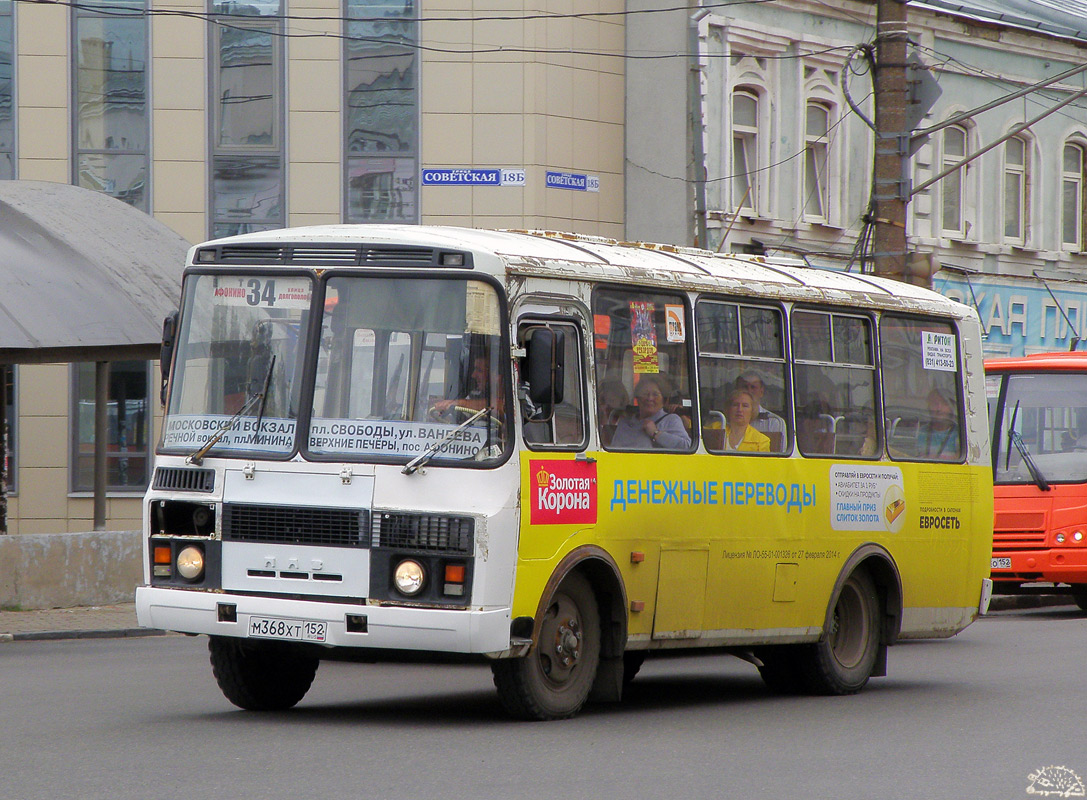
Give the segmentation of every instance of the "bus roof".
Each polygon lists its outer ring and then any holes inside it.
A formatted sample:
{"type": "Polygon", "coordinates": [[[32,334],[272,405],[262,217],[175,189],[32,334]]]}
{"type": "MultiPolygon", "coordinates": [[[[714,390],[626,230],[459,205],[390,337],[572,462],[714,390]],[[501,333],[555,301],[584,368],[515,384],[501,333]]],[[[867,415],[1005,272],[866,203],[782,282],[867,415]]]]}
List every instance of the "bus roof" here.
{"type": "Polygon", "coordinates": [[[1017,357],[1006,357],[990,358],[985,360],[985,371],[1087,371],[1087,352],[1079,351],[1077,352],[1054,352],[1038,353],[1017,357]]]}
{"type": "Polygon", "coordinates": [[[291,228],[246,234],[210,241],[191,248],[189,263],[202,266],[253,265],[295,268],[380,266],[397,267],[437,266],[431,255],[438,251],[470,251],[473,255],[473,269],[504,279],[512,275],[622,283],[651,283],[680,290],[713,291],[793,301],[826,301],[911,310],[961,318],[976,315],[973,309],[928,289],[880,277],[808,267],[799,259],[720,253],[671,245],[619,241],[595,236],[551,231],[492,230],[441,226],[344,224],[291,228]]]}

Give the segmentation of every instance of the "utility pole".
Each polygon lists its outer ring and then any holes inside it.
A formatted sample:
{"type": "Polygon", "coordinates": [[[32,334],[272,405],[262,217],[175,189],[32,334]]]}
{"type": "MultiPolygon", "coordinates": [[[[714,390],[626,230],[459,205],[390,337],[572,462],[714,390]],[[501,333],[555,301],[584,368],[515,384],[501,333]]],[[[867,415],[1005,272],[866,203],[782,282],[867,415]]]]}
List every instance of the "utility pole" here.
{"type": "MultiPolygon", "coordinates": [[[[876,130],[874,176],[875,219],[874,224],[874,270],[876,275],[911,282],[906,241],[906,224],[907,204],[910,192],[908,174],[910,132],[907,128],[908,81],[907,50],[908,37],[906,0],[877,0],[875,87],[875,124],[876,130]]],[[[928,284],[927,274],[922,283],[928,284]]]]}

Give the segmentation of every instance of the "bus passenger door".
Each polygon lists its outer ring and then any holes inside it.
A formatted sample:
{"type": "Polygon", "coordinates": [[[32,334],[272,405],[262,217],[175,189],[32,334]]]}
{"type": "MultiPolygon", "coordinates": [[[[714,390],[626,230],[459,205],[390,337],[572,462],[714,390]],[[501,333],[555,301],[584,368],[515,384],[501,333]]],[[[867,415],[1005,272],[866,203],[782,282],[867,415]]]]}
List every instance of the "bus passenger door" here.
{"type": "Polygon", "coordinates": [[[708,546],[673,546],[662,546],[652,639],[685,639],[698,637],[702,629],[705,604],[705,593],[709,553],[708,546]]]}

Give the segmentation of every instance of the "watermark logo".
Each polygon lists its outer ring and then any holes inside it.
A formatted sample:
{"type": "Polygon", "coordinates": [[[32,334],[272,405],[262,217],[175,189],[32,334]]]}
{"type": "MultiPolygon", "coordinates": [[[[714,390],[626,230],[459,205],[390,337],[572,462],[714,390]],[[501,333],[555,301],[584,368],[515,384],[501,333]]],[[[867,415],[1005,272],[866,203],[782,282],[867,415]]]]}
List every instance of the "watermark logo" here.
{"type": "Polygon", "coordinates": [[[1062,798],[1079,797],[1087,797],[1087,791],[1081,778],[1071,770],[1063,766],[1048,766],[1028,775],[1029,784],[1026,789],[1027,794],[1062,798]]]}

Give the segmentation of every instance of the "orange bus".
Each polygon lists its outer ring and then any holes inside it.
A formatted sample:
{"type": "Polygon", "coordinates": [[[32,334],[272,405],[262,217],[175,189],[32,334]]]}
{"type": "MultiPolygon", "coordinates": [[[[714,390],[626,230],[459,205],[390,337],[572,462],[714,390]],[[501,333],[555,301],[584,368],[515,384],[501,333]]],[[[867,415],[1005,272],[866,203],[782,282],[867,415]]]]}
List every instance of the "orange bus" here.
{"type": "Polygon", "coordinates": [[[1008,593],[1053,590],[1036,584],[1054,583],[1058,592],[1070,592],[1078,606],[1087,612],[1087,352],[1067,352],[992,359],[986,360],[987,394],[991,422],[995,512],[992,569],[994,591],[1008,593]]]}

